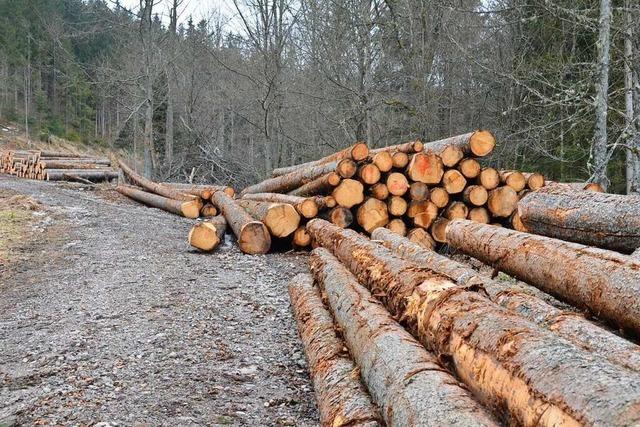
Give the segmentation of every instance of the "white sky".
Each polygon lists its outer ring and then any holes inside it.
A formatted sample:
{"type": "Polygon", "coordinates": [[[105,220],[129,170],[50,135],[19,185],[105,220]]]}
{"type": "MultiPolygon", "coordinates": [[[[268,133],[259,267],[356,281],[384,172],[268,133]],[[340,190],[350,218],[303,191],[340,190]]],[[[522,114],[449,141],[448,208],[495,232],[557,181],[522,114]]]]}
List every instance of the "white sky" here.
{"type": "MultiPolygon", "coordinates": [[[[193,16],[194,23],[196,23],[201,19],[210,17],[212,13],[216,11],[229,19],[233,19],[236,14],[235,7],[232,0],[183,0],[178,9],[178,22],[183,23],[187,21],[189,16],[193,16]]],[[[168,23],[168,14],[170,6],[173,2],[172,0],[155,0],[154,12],[162,17],[163,22],[168,23]]],[[[139,9],[140,0],[119,0],[122,5],[135,11],[139,9]]]]}

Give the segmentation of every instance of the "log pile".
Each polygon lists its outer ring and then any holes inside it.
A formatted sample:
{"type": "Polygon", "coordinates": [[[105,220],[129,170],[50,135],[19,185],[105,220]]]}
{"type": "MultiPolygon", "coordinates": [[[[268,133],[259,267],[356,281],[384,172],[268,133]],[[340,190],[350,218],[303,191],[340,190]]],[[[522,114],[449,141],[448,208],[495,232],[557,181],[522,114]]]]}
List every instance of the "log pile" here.
{"type": "Polygon", "coordinates": [[[108,181],[118,178],[118,172],[111,167],[110,159],[77,154],[40,150],[6,150],[0,154],[0,173],[7,173],[22,178],[52,181],[68,181],[90,182],[108,181]]]}

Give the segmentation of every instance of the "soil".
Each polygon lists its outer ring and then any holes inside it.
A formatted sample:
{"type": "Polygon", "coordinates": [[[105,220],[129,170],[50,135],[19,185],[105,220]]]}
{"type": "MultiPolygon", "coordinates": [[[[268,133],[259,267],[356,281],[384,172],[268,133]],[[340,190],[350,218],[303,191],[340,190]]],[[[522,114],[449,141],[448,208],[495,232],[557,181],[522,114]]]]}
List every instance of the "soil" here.
{"type": "Polygon", "coordinates": [[[0,311],[0,425],[157,425],[188,426],[193,425],[318,426],[314,396],[295,323],[291,315],[286,285],[293,275],[306,269],[307,256],[303,253],[277,253],[264,256],[243,255],[230,237],[214,254],[201,254],[190,248],[185,240],[192,221],[133,203],[106,186],[91,188],[73,184],[31,181],[0,175],[0,211],[13,212],[0,217],[0,254],[0,311]]]}

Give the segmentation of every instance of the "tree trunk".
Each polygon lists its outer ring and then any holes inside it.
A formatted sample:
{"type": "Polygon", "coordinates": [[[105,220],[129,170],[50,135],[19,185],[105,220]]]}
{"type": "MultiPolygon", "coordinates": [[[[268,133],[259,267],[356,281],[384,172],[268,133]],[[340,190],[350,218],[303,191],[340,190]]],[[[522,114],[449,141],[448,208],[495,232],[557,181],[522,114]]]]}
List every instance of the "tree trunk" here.
{"type": "Polygon", "coordinates": [[[378,148],[379,149],[370,150],[371,155],[377,154],[378,152],[385,151],[392,151],[390,152],[396,151],[401,152],[407,154],[418,153],[423,150],[423,143],[420,141],[410,141],[410,142],[389,146],[378,148]]]}
{"type": "Polygon", "coordinates": [[[173,188],[185,194],[189,194],[200,197],[204,200],[208,200],[217,191],[224,191],[228,196],[232,197],[235,195],[235,191],[232,187],[218,185],[198,184],[163,182],[160,185],[173,188]]]}
{"type": "Polygon", "coordinates": [[[361,375],[388,426],[454,425],[475,426],[493,426],[497,424],[491,415],[440,365],[435,357],[429,353],[404,330],[376,300],[338,260],[325,249],[320,248],[313,251],[310,263],[315,280],[324,291],[334,317],[341,330],[350,353],[360,368],[361,375]]]}
{"type": "Polygon", "coordinates": [[[344,350],[345,342],[336,335],[333,318],[324,305],[320,294],[313,284],[313,278],[307,274],[299,274],[290,281],[288,288],[292,309],[307,358],[317,400],[321,427],[332,427],[340,425],[371,427],[382,425],[378,409],[373,403],[366,389],[357,376],[358,369],[349,355],[344,350]]]}
{"type": "Polygon", "coordinates": [[[300,216],[292,205],[283,203],[275,203],[240,199],[235,202],[244,209],[256,219],[262,222],[269,230],[272,236],[283,238],[288,236],[295,232],[300,223],[300,216]]]}
{"type": "Polygon", "coordinates": [[[626,155],[626,184],[627,194],[633,194],[640,193],[640,135],[638,132],[638,124],[634,122],[635,117],[634,106],[634,93],[633,60],[634,62],[633,30],[634,24],[631,10],[631,0],[625,0],[625,28],[626,26],[624,45],[624,67],[625,89],[625,124],[628,133],[626,155]]]}
{"type": "Polygon", "coordinates": [[[640,299],[636,298],[640,291],[640,264],[633,258],[610,251],[589,247],[583,245],[462,220],[456,220],[447,226],[446,237],[449,244],[467,254],[582,309],[587,309],[597,316],[635,334],[640,334],[640,299]]]}
{"type": "Polygon", "coordinates": [[[285,203],[293,206],[302,217],[309,219],[316,217],[319,210],[318,204],[315,198],[307,198],[277,193],[254,193],[245,195],[242,199],[266,202],[277,203],[285,203]]]}
{"type": "Polygon", "coordinates": [[[569,192],[550,186],[528,194],[518,204],[518,214],[529,232],[560,239],[627,253],[632,252],[640,246],[640,195],[629,196],[585,191],[569,192]]]}
{"type": "Polygon", "coordinates": [[[422,344],[433,350],[441,360],[449,360],[453,370],[481,401],[508,416],[508,423],[530,426],[549,425],[627,425],[640,422],[640,414],[636,409],[640,403],[640,375],[611,364],[498,306],[485,297],[481,287],[457,285],[450,279],[398,257],[388,250],[351,230],[343,230],[317,218],[306,226],[315,243],[328,249],[386,306],[394,317],[400,319],[422,344]]]}
{"type": "Polygon", "coordinates": [[[167,75],[167,100],[165,124],[165,163],[168,168],[173,164],[174,138],[174,107],[173,109],[174,102],[173,98],[174,94],[173,85],[174,87],[173,77],[173,73],[169,72],[167,75]]]}
{"type": "Polygon", "coordinates": [[[188,236],[188,241],[191,246],[205,252],[213,251],[224,239],[225,232],[227,225],[223,215],[217,215],[219,216],[214,216],[207,220],[197,222],[191,229],[188,236]]]}
{"type": "Polygon", "coordinates": [[[243,252],[250,254],[263,254],[268,252],[271,244],[271,238],[269,232],[266,227],[262,222],[254,220],[252,216],[236,203],[237,202],[222,191],[217,191],[213,195],[211,200],[221,212],[232,229],[238,240],[238,245],[243,252]]]}
{"type": "Polygon", "coordinates": [[[336,186],[341,182],[341,178],[336,172],[330,172],[311,181],[289,192],[286,194],[304,197],[312,196],[330,193],[333,189],[336,186]]]}
{"type": "Polygon", "coordinates": [[[521,286],[493,280],[482,275],[469,266],[451,259],[381,228],[374,231],[371,237],[401,257],[450,278],[460,285],[482,285],[487,291],[491,300],[516,313],[526,319],[552,331],[582,348],[593,352],[615,364],[636,371],[640,371],[640,346],[618,336],[585,319],[582,315],[574,312],[561,310],[535,296],[520,290],[521,286]]]}
{"type": "Polygon", "coordinates": [[[467,155],[473,155],[479,157],[483,157],[491,153],[495,146],[495,137],[488,131],[479,130],[477,131],[440,140],[437,141],[424,143],[423,151],[428,152],[432,152],[438,154],[444,151],[449,146],[455,146],[459,148],[467,155]]]}
{"type": "Polygon", "coordinates": [[[106,181],[118,178],[118,172],[111,169],[49,169],[44,171],[44,175],[47,181],[53,181],[66,180],[65,175],[73,175],[92,181],[106,181]]]}
{"type": "Polygon", "coordinates": [[[165,197],[177,200],[189,201],[190,200],[198,200],[200,204],[200,209],[202,206],[202,200],[197,196],[190,194],[186,194],[181,191],[171,187],[157,183],[138,174],[129,167],[122,161],[119,161],[118,163],[123,172],[131,182],[149,191],[165,197]]]}
{"type": "Polygon", "coordinates": [[[569,192],[582,191],[587,191],[594,192],[605,193],[604,189],[600,184],[596,183],[586,183],[582,182],[570,183],[563,183],[551,181],[545,181],[545,187],[552,187],[564,190],[569,192]]]}
{"type": "Polygon", "coordinates": [[[274,169],[272,173],[273,177],[284,175],[303,169],[307,169],[313,167],[345,159],[350,159],[357,162],[366,159],[369,154],[369,150],[365,142],[359,142],[345,149],[324,157],[320,159],[302,164],[274,169]]]}
{"type": "Polygon", "coordinates": [[[248,187],[241,192],[241,196],[245,194],[254,193],[263,193],[267,192],[282,193],[291,191],[330,172],[334,172],[337,166],[338,162],[331,162],[307,168],[304,168],[287,174],[265,180],[261,182],[248,187]]]}
{"type": "Polygon", "coordinates": [[[182,201],[168,198],[155,194],[146,192],[140,189],[133,187],[120,185],[115,189],[120,193],[139,202],[143,203],[149,206],[164,210],[171,213],[189,218],[198,218],[199,216],[201,207],[196,200],[186,201],[182,201]]]}

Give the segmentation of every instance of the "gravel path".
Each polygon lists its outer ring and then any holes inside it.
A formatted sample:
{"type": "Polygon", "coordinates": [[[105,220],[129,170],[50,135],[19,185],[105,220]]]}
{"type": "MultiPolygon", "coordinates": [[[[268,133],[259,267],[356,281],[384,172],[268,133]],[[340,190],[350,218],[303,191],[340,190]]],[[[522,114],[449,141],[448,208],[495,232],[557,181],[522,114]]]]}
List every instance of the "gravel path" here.
{"type": "Polygon", "coordinates": [[[295,324],[290,313],[286,285],[288,278],[305,269],[306,255],[295,253],[245,256],[229,241],[213,255],[192,252],[185,240],[191,221],[132,203],[112,191],[80,191],[65,185],[22,180],[0,175],[0,188],[29,195],[51,209],[39,223],[37,239],[21,248],[22,261],[0,267],[0,423],[22,425],[186,425],[314,426],[318,424],[314,397],[295,324]]]}

